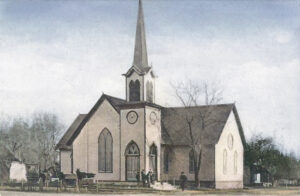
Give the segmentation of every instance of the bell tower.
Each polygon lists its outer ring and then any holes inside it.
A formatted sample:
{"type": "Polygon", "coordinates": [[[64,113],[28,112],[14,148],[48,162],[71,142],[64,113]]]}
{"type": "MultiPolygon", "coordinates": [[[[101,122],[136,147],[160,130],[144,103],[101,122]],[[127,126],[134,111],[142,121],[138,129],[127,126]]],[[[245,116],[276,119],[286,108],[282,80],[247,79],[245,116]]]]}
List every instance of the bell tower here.
{"type": "Polygon", "coordinates": [[[137,23],[136,30],[135,41],[134,56],[132,65],[128,71],[124,75],[126,79],[126,100],[129,102],[148,102],[155,103],[155,76],[152,70],[152,66],[148,66],[148,60],[146,42],[144,19],[143,9],[141,0],[139,0],[138,11],[137,23]]]}

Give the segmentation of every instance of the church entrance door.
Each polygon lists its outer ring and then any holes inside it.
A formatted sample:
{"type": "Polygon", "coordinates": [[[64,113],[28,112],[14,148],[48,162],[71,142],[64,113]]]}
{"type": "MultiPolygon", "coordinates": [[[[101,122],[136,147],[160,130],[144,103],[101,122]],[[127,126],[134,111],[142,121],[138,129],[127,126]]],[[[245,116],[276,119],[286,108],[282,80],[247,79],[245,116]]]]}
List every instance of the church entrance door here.
{"type": "Polygon", "coordinates": [[[149,159],[149,166],[153,173],[154,179],[155,180],[157,180],[157,148],[155,144],[153,144],[153,146],[152,144],[150,148],[149,159]]]}
{"type": "Polygon", "coordinates": [[[125,161],[126,167],[126,180],[129,181],[137,181],[136,176],[137,173],[140,172],[140,154],[139,149],[135,142],[132,142],[127,146],[125,154],[126,158],[126,163],[125,161]]]}

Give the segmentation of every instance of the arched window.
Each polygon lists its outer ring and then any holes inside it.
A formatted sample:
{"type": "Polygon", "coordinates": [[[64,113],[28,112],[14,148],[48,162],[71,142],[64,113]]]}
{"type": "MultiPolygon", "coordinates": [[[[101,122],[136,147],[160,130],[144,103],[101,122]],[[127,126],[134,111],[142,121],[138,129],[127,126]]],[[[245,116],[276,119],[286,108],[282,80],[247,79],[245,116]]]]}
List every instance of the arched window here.
{"type": "Polygon", "coordinates": [[[150,148],[150,156],[156,156],[157,154],[157,148],[155,144],[152,144],[150,148]]]}
{"type": "Polygon", "coordinates": [[[147,97],[146,96],[147,100],[146,98],[147,101],[152,103],[153,101],[153,86],[152,82],[147,81],[146,85],[146,89],[147,97]]]}
{"type": "Polygon", "coordinates": [[[167,173],[169,172],[169,168],[170,158],[170,152],[169,148],[165,148],[164,153],[164,172],[167,173]]]}
{"type": "Polygon", "coordinates": [[[227,151],[228,150],[224,149],[223,154],[223,174],[227,174],[227,151]]]}
{"type": "Polygon", "coordinates": [[[157,176],[157,148],[155,144],[152,144],[150,148],[149,159],[149,169],[151,169],[153,173],[154,177],[154,179],[158,179],[156,178],[157,176]]]}
{"type": "Polygon", "coordinates": [[[129,145],[128,143],[128,145],[125,152],[126,155],[130,155],[139,156],[139,149],[136,143],[132,141],[129,145]]]}
{"type": "Polygon", "coordinates": [[[236,151],[234,153],[234,173],[236,176],[237,172],[237,161],[238,155],[236,151]]]}
{"type": "Polygon", "coordinates": [[[99,172],[113,172],[113,141],[111,133],[106,129],[104,129],[100,134],[98,141],[98,168],[99,172]]]}
{"type": "Polygon", "coordinates": [[[140,101],[140,84],[139,80],[136,80],[135,83],[132,79],[129,84],[129,101],[140,101]]]}
{"type": "Polygon", "coordinates": [[[194,156],[193,150],[192,149],[189,153],[189,171],[190,173],[194,173],[195,171],[194,156]]]}

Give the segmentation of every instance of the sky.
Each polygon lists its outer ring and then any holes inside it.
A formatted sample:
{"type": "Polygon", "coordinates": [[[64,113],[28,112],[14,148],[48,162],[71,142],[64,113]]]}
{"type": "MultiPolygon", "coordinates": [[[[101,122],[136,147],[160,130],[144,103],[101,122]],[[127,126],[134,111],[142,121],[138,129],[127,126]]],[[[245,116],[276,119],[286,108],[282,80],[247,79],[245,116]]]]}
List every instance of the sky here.
{"type": "MultiPolygon", "coordinates": [[[[254,134],[260,133],[264,136],[273,136],[278,144],[288,152],[292,151],[300,157],[300,76],[300,0],[210,0],[143,0],[148,53],[148,59],[158,77],[156,84],[156,102],[164,106],[179,106],[170,83],[192,80],[200,83],[204,81],[216,83],[223,89],[224,103],[236,103],[247,140],[254,134]]],[[[70,1],[48,0],[0,0],[0,115],[5,116],[25,116],[37,112],[50,112],[58,114],[67,127],[79,113],[87,113],[103,93],[125,99],[125,80],[123,76],[132,65],[138,0],[91,0],[87,1],[77,0],[70,1]]]]}

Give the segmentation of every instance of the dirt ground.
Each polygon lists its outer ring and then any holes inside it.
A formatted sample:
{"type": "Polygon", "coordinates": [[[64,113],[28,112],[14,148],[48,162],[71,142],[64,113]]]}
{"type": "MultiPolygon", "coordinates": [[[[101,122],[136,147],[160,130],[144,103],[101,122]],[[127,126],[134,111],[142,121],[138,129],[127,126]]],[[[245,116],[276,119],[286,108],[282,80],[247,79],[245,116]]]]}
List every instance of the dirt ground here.
{"type": "Polygon", "coordinates": [[[103,193],[98,194],[88,193],[63,193],[65,192],[59,193],[54,192],[56,191],[46,192],[41,193],[39,192],[29,192],[9,191],[1,191],[0,189],[0,196],[37,196],[41,195],[46,196],[52,196],[56,195],[63,196],[83,196],[104,195],[108,196],[111,195],[115,196],[120,195],[140,195],[144,196],[165,195],[211,195],[209,196],[218,195],[241,195],[245,196],[252,195],[300,195],[300,187],[290,187],[288,188],[282,187],[280,188],[266,188],[268,189],[260,188],[252,188],[240,190],[199,190],[195,191],[187,190],[183,192],[178,190],[177,191],[167,192],[145,193],[128,192],[124,193],[114,193],[114,191],[103,193]]]}

